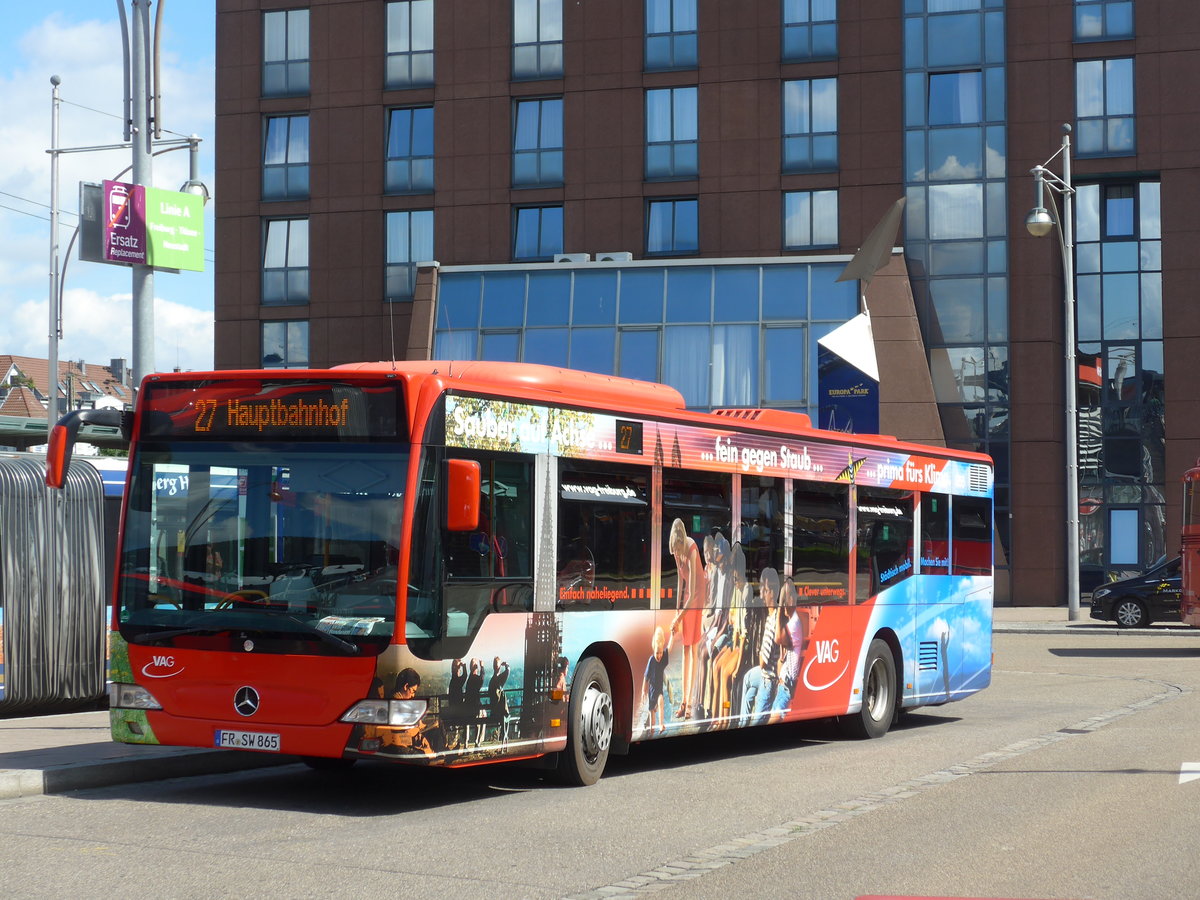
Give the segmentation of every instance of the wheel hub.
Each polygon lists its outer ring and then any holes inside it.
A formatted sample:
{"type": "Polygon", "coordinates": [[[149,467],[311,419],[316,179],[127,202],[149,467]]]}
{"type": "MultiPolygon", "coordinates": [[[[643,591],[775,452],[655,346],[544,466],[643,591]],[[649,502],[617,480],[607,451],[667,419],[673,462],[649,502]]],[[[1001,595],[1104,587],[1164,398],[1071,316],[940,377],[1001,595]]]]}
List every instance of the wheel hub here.
{"type": "Polygon", "coordinates": [[[886,706],[890,699],[886,695],[885,681],[881,673],[882,661],[876,659],[867,675],[864,693],[864,701],[871,717],[876,720],[880,719],[886,706]]]}
{"type": "Polygon", "coordinates": [[[581,707],[580,733],[583,752],[590,760],[594,760],[609,747],[612,735],[614,718],[611,697],[600,689],[594,683],[589,685],[585,693],[581,707]]]}

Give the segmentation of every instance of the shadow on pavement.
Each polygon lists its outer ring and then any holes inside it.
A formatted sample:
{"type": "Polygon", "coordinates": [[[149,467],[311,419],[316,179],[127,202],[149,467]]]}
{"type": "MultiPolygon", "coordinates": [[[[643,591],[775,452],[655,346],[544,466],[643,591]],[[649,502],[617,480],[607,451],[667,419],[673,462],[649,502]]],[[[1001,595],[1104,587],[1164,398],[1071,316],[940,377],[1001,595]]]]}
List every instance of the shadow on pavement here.
{"type": "MultiPolygon", "coordinates": [[[[457,769],[411,767],[364,760],[348,770],[329,772],[312,771],[300,764],[213,776],[186,777],[148,783],[118,785],[74,792],[74,798],[110,800],[117,796],[129,800],[288,811],[359,818],[380,817],[471,802],[491,796],[530,791],[593,789],[563,788],[544,766],[521,762],[457,769]]],[[[856,743],[843,738],[832,720],[815,721],[687,736],[635,745],[629,756],[611,756],[602,783],[639,774],[788,751],[835,742],[856,743]]],[[[952,716],[906,714],[892,731],[903,732],[956,722],[952,716]]]]}
{"type": "Polygon", "coordinates": [[[1056,656],[1067,658],[1109,658],[1120,659],[1143,658],[1170,659],[1200,659],[1200,647],[1187,648],[1078,648],[1049,648],[1048,652],[1056,656]]]}

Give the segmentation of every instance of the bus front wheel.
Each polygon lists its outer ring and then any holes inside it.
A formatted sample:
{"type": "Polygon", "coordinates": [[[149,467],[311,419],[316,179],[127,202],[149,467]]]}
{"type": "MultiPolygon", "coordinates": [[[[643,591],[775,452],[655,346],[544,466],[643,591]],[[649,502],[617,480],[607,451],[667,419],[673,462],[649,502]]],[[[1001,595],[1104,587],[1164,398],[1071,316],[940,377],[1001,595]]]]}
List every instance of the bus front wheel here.
{"type": "Polygon", "coordinates": [[[614,713],[609,676],[604,665],[597,657],[585,657],[579,664],[571,685],[567,737],[567,746],[559,755],[559,774],[564,783],[577,786],[588,786],[599,780],[605,767],[611,746],[614,723],[614,713]]]}
{"type": "Polygon", "coordinates": [[[895,662],[888,644],[879,638],[871,642],[864,671],[861,709],[858,713],[840,717],[838,723],[843,732],[850,737],[858,739],[878,738],[887,733],[896,714],[896,673],[895,662]]]}

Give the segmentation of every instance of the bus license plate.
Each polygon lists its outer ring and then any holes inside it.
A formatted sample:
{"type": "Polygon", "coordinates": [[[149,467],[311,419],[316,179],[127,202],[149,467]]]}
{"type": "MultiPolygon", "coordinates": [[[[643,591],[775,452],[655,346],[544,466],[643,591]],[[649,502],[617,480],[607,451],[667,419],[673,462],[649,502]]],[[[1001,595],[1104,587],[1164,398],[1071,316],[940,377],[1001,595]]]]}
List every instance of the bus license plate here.
{"type": "Polygon", "coordinates": [[[280,751],[280,735],[276,733],[269,733],[223,730],[217,730],[215,734],[215,747],[276,752],[280,751]]]}

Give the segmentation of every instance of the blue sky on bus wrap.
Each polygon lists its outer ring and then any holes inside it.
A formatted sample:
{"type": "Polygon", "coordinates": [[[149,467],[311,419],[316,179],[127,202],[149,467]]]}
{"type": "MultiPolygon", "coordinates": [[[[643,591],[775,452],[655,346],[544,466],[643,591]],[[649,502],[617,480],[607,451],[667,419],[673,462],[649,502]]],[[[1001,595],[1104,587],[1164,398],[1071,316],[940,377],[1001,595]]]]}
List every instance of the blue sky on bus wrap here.
{"type": "MultiPolygon", "coordinates": [[[[50,212],[51,74],[62,78],[59,147],[68,148],[122,143],[123,137],[122,41],[116,0],[57,0],[52,4],[5,2],[5,27],[0,33],[0,235],[0,308],[4,315],[0,354],[47,357],[49,330],[50,212]]],[[[78,182],[110,179],[131,163],[130,150],[62,154],[60,158],[60,268],[65,264],[62,338],[59,357],[108,365],[110,358],[132,358],[131,275],[127,267],[82,262],[65,252],[78,221],[78,182]]],[[[215,197],[220,193],[213,179],[215,0],[176,0],[163,4],[162,77],[164,138],[198,134],[203,140],[200,157],[201,177],[215,197]]],[[[205,273],[155,274],[155,366],[160,370],[210,368],[213,360],[213,200],[206,211],[205,273]]],[[[188,177],[187,149],[154,158],[153,186],[176,191],[188,177]]]]}

